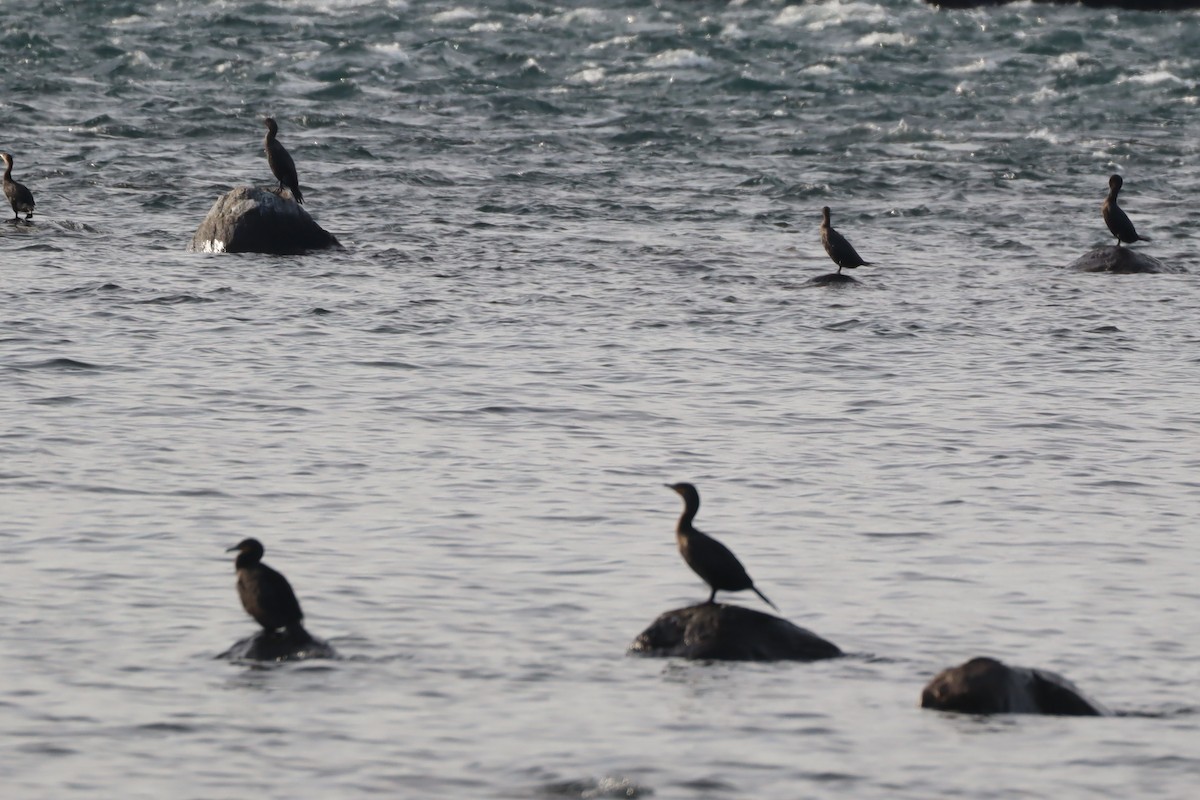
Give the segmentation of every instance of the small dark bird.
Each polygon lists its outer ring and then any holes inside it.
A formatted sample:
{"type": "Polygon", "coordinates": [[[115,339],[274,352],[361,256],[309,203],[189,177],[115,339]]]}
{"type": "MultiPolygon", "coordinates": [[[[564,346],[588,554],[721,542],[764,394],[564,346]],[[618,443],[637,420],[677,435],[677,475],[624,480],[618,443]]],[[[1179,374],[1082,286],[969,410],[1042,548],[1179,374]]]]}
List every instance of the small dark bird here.
{"type": "Polygon", "coordinates": [[[26,221],[31,218],[34,212],[35,202],[31,191],[24,185],[12,179],[11,174],[13,163],[12,156],[7,153],[0,153],[0,157],[6,166],[3,177],[3,186],[4,192],[14,212],[14,221],[18,220],[20,212],[26,212],[26,221]]]}
{"type": "Polygon", "coordinates": [[[303,204],[303,197],[299,187],[297,172],[292,158],[283,145],[277,140],[278,125],[272,117],[265,117],[264,123],[268,129],[264,142],[264,148],[270,169],[279,182],[279,191],[286,187],[290,190],[297,203],[303,204]]]}
{"type": "Polygon", "coordinates": [[[1123,185],[1123,179],[1118,175],[1112,175],[1109,180],[1109,192],[1102,206],[1102,215],[1107,226],[1112,234],[1117,238],[1118,248],[1122,242],[1131,243],[1138,241],[1150,241],[1148,237],[1139,236],[1130,220],[1124,211],[1119,207],[1117,202],[1118,194],[1123,185]]]}
{"type": "Polygon", "coordinates": [[[700,506],[698,490],[690,483],[665,484],[684,498],[685,508],[676,527],[676,540],[681,555],[690,568],[712,588],[708,603],[714,603],[717,590],[738,591],[750,589],[772,608],[779,609],[762,592],[758,590],[738,559],[730,550],[718,541],[694,528],[692,522],[700,506]]]}
{"type": "Polygon", "coordinates": [[[308,635],[302,625],[303,614],[297,599],[288,581],[283,575],[261,562],[264,552],[263,544],[253,538],[247,538],[225,552],[237,551],[236,565],[238,594],[245,609],[268,633],[284,628],[291,634],[308,635]]]}
{"type": "Polygon", "coordinates": [[[848,241],[830,225],[830,208],[827,206],[822,208],[822,222],[820,228],[822,242],[825,250],[829,256],[838,266],[838,275],[843,268],[855,268],[866,265],[872,265],[872,263],[864,261],[848,241]]]}

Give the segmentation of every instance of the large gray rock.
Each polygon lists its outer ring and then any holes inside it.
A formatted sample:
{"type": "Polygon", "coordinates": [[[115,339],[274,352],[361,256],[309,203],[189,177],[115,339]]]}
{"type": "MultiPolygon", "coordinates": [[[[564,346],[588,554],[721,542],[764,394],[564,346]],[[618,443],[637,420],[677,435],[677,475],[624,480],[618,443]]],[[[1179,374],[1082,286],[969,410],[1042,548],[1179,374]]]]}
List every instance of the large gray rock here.
{"type": "Polygon", "coordinates": [[[922,691],[921,707],[972,714],[1025,713],[1032,714],[1095,716],[1107,713],[1101,706],[1085,697],[1070,681],[1050,671],[1008,666],[993,658],[977,657],[959,666],[946,669],[933,678],[922,691]]]}
{"type": "Polygon", "coordinates": [[[630,654],[660,657],[678,657],[697,659],[762,661],[781,660],[813,661],[841,656],[842,652],[837,646],[806,630],[778,617],[739,606],[714,603],[703,604],[665,612],[634,640],[629,649],[630,654]]]}
{"type": "Polygon", "coordinates": [[[1095,249],[1088,252],[1069,265],[1069,269],[1081,272],[1100,272],[1122,274],[1149,273],[1181,273],[1187,271],[1180,268],[1169,268],[1158,260],[1133,249],[1114,245],[1095,249]]]}
{"type": "Polygon", "coordinates": [[[291,631],[287,630],[271,631],[260,630],[253,635],[236,643],[218,657],[235,661],[288,661],[321,658],[336,658],[337,654],[328,643],[311,636],[302,629],[291,631]]]}
{"type": "Polygon", "coordinates": [[[281,196],[271,191],[254,187],[238,187],[225,194],[216,201],[194,235],[190,250],[202,252],[249,252],[288,255],[341,246],[336,238],[318,225],[301,206],[294,201],[289,192],[281,196]]]}

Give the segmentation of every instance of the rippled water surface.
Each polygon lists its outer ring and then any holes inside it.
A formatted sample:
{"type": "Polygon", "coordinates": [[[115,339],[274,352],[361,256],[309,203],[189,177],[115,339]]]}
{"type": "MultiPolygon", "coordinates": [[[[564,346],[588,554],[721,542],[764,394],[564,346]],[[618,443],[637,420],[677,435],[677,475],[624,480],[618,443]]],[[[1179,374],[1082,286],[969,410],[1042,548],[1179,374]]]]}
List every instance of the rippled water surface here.
{"type": "Polygon", "coordinates": [[[9,798],[483,797],[834,798],[1191,797],[1200,774],[1196,704],[1200,378],[1200,260],[1195,257],[1200,17],[1019,4],[985,12],[940,12],[916,0],[853,2],[160,2],[2,4],[0,144],[38,200],[34,226],[0,224],[0,496],[0,776],[9,798]],[[839,643],[851,656],[818,664],[708,664],[626,658],[625,647],[659,612],[703,599],[707,591],[674,551],[675,480],[695,481],[705,501],[696,524],[728,543],[787,617],[839,643]],[[185,246],[214,199],[234,185],[271,183],[261,146],[263,114],[276,115],[313,215],[347,245],[345,252],[293,258],[189,254],[185,246]],[[1118,714],[1108,719],[956,718],[916,708],[921,686],[937,670],[980,653],[1062,672],[1118,714]],[[298,590],[310,627],[344,657],[258,669],[214,658],[255,626],[238,605],[227,547],[251,534],[298,590]],[[1110,239],[1098,213],[1110,173],[1125,176],[1124,207],[1149,242],[1134,246],[1187,274],[1124,276],[1075,274],[1063,266],[1110,239]],[[831,269],[816,232],[822,205],[869,262],[841,289],[806,284],[831,269]]]}

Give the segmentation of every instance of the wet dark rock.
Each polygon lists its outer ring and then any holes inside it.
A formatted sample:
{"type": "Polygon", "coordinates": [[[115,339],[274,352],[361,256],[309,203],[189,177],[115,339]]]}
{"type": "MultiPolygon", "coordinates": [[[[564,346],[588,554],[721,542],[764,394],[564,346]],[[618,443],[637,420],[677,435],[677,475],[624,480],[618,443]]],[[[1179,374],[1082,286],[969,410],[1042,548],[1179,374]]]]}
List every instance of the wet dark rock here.
{"type": "Polygon", "coordinates": [[[1043,670],[1008,666],[992,658],[977,657],[959,666],[946,669],[933,678],[922,692],[921,707],[972,714],[1018,713],[1081,716],[1098,716],[1106,713],[1101,706],[1088,699],[1069,681],[1055,673],[1043,670]]]}
{"type": "Polygon", "coordinates": [[[1121,274],[1152,273],[1181,273],[1187,271],[1180,268],[1170,268],[1155,258],[1133,249],[1114,245],[1091,250],[1069,265],[1069,269],[1081,272],[1097,272],[1121,274]]]}
{"type": "Polygon", "coordinates": [[[779,617],[740,606],[715,603],[702,604],[665,612],[634,640],[629,649],[630,654],[659,657],[679,657],[696,659],[763,661],[782,660],[810,661],[838,657],[843,654],[838,647],[813,633],[779,617]]]}
{"type": "MultiPolygon", "coordinates": [[[[1099,8],[1116,8],[1147,11],[1167,11],[1186,10],[1200,8],[1200,0],[1035,0],[1035,2],[1077,5],[1099,8]]],[[[988,7],[1004,5],[1019,0],[926,0],[926,2],[943,8],[958,9],[988,7]]]]}
{"type": "Polygon", "coordinates": [[[807,284],[813,286],[845,286],[857,284],[860,282],[848,274],[840,273],[830,273],[815,277],[809,280],[807,284]]]}
{"type": "Polygon", "coordinates": [[[239,253],[248,252],[288,255],[340,247],[338,240],[318,225],[304,209],[286,192],[280,195],[268,190],[252,187],[238,187],[225,194],[216,201],[194,235],[190,248],[194,251],[239,253]]]}
{"type": "Polygon", "coordinates": [[[234,661],[291,661],[336,658],[337,654],[330,644],[310,635],[302,629],[290,631],[282,630],[269,632],[262,630],[247,638],[237,642],[218,657],[234,661]]]}

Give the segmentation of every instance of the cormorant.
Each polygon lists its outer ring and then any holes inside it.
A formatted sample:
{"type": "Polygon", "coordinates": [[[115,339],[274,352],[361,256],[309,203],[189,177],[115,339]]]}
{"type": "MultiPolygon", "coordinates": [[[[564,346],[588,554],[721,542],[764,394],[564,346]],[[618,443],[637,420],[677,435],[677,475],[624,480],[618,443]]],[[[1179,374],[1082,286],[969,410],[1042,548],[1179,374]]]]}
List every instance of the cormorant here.
{"type": "Polygon", "coordinates": [[[278,125],[272,117],[265,117],[264,123],[268,129],[264,142],[264,148],[270,169],[279,182],[279,192],[286,186],[291,192],[297,203],[303,204],[303,197],[299,187],[298,178],[294,162],[287,150],[277,139],[278,125]]]}
{"type": "Polygon", "coordinates": [[[1102,215],[1106,224],[1110,231],[1117,239],[1119,248],[1121,242],[1130,243],[1137,241],[1150,241],[1150,239],[1138,235],[1132,223],[1126,214],[1118,205],[1117,200],[1118,194],[1123,185],[1123,179],[1118,175],[1112,175],[1109,180],[1109,192],[1102,206],[1102,215]]]}
{"type": "Polygon", "coordinates": [[[3,186],[4,192],[14,212],[14,221],[18,220],[20,212],[26,212],[26,221],[31,218],[34,212],[35,202],[31,191],[24,185],[13,180],[11,174],[13,163],[12,156],[8,153],[0,153],[0,159],[5,163],[5,169],[3,177],[3,186]]]}
{"type": "Polygon", "coordinates": [[[273,632],[280,628],[286,628],[289,634],[308,636],[302,625],[303,614],[297,599],[288,581],[283,575],[261,562],[264,551],[263,545],[255,538],[247,538],[234,547],[229,548],[226,552],[237,551],[236,565],[238,594],[245,609],[267,632],[273,632]]]}
{"type": "Polygon", "coordinates": [[[690,483],[664,484],[679,494],[684,500],[685,508],[676,527],[676,540],[681,555],[690,568],[712,588],[708,603],[714,603],[717,590],[732,591],[752,590],[765,602],[778,611],[778,607],[754,586],[753,582],[736,556],[720,542],[694,528],[692,522],[700,506],[698,490],[690,483]]]}
{"type": "Polygon", "coordinates": [[[822,222],[820,228],[822,242],[825,250],[829,256],[838,266],[838,275],[843,268],[853,268],[873,264],[863,260],[848,241],[830,225],[830,208],[827,206],[822,208],[822,222]]]}

